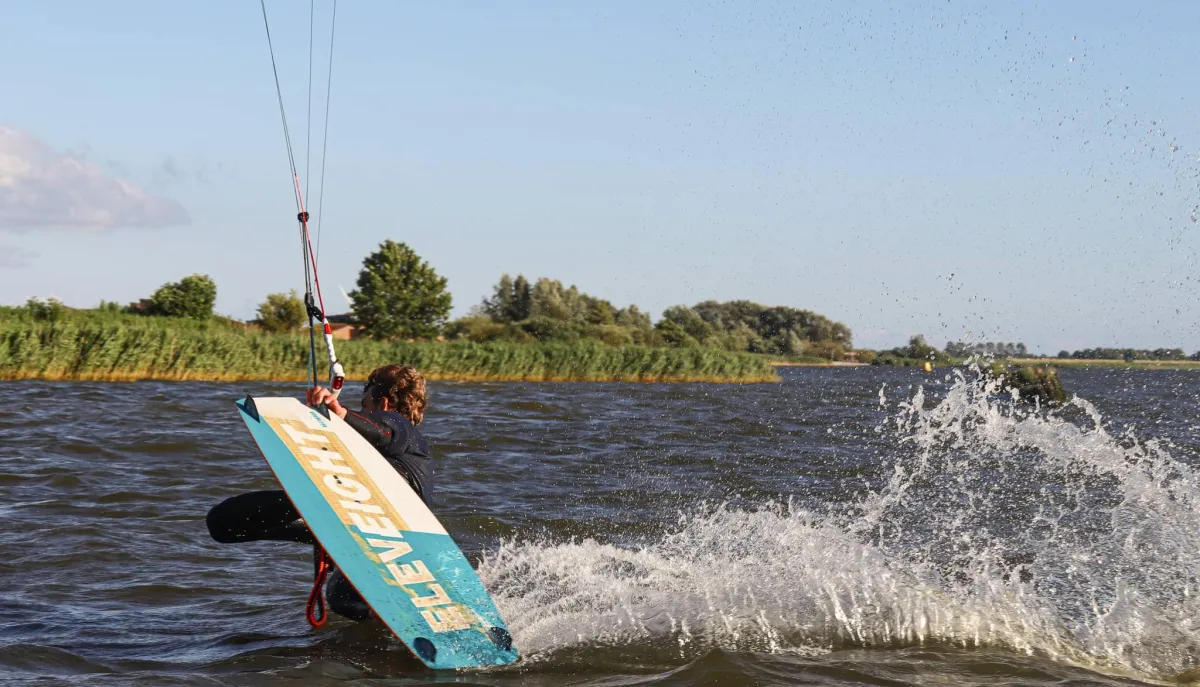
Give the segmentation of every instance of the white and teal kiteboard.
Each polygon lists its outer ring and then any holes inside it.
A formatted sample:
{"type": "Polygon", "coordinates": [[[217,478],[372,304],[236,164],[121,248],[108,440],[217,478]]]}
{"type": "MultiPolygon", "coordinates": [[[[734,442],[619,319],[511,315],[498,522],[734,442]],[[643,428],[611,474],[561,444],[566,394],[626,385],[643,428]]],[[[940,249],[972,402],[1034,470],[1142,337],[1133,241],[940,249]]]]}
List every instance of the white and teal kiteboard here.
{"type": "Polygon", "coordinates": [[[467,559],[420,497],[370,443],[335,414],[327,417],[292,397],[248,398],[237,403],[241,416],[277,478],[321,546],[378,617],[426,666],[436,669],[458,669],[508,664],[518,659],[518,653],[494,603],[467,559]]]}

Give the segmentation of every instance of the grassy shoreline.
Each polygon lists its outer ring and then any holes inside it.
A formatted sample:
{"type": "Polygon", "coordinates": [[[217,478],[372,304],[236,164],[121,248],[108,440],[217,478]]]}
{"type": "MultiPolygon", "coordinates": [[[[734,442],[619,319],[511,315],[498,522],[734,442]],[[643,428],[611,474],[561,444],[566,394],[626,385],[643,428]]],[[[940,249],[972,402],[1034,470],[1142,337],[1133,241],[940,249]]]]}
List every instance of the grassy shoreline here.
{"type": "MultiPolygon", "coordinates": [[[[202,322],[130,316],[91,316],[47,321],[16,317],[0,318],[0,380],[123,381],[152,380],[183,381],[304,381],[309,347],[308,336],[253,332],[219,321],[202,322]]],[[[671,382],[744,383],[778,382],[776,370],[762,356],[711,349],[610,346],[597,342],[519,344],[496,342],[384,342],[352,340],[337,342],[338,356],[353,380],[361,380],[377,365],[399,362],[415,365],[431,380],[484,381],[671,382]]],[[[318,346],[318,357],[323,361],[323,347],[318,346]]]]}
{"type": "Polygon", "coordinates": [[[1200,360],[1144,360],[1128,361],[1116,359],[1085,359],[1063,358],[1009,358],[1010,362],[1021,366],[1036,365],[1064,368],[1086,369],[1094,367],[1102,368],[1147,369],[1168,370],[1200,370],[1200,360]]]}
{"type": "MultiPolygon", "coordinates": [[[[309,380],[306,374],[260,376],[246,375],[223,375],[212,373],[161,374],[134,372],[87,373],[76,374],[68,373],[14,372],[0,369],[0,381],[106,382],[123,383],[146,381],[243,382],[303,382],[309,380]]],[[[480,382],[564,382],[601,383],[605,382],[751,384],[774,383],[780,381],[777,377],[736,377],[719,376],[705,377],[694,375],[632,376],[592,376],[584,377],[539,375],[533,374],[523,376],[462,373],[422,373],[430,381],[480,382]]],[[[347,381],[361,382],[366,380],[367,374],[347,373],[347,381]]]]}
{"type": "MultiPolygon", "coordinates": [[[[1081,369],[1099,368],[1108,369],[1179,370],[1200,370],[1200,360],[1149,360],[1127,361],[1115,359],[1014,358],[1000,359],[1020,367],[1047,367],[1081,369]]],[[[776,367],[857,367],[870,366],[866,363],[835,362],[827,361],[817,362],[772,360],[771,364],[776,367]]],[[[936,369],[950,368],[964,365],[967,359],[956,359],[952,362],[938,361],[931,364],[936,369]]],[[[918,367],[925,361],[914,361],[911,367],[918,367]]]]}
{"type": "Polygon", "coordinates": [[[865,367],[870,366],[868,363],[824,360],[816,361],[796,361],[772,360],[770,364],[776,367],[865,367]]]}

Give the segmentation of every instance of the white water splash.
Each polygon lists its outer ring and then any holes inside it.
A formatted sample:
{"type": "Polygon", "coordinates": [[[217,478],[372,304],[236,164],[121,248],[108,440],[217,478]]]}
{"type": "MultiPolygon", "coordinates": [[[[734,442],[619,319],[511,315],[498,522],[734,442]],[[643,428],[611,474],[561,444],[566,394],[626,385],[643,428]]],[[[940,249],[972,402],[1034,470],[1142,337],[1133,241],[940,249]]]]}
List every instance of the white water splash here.
{"type": "Polygon", "coordinates": [[[1108,434],[1096,409],[1078,398],[1061,411],[1048,413],[1015,404],[991,382],[960,373],[944,399],[927,409],[923,391],[901,404],[884,429],[898,442],[885,487],[840,514],[817,514],[775,503],[753,512],[717,507],[684,517],[659,540],[634,550],[594,542],[510,542],[484,560],[480,570],[525,654],[535,659],[579,647],[650,648],[687,660],[708,649],[779,652],[933,644],[1005,647],[1107,670],[1162,679],[1196,666],[1200,637],[1195,623],[1200,555],[1200,486],[1194,473],[1157,442],[1108,434]]]}

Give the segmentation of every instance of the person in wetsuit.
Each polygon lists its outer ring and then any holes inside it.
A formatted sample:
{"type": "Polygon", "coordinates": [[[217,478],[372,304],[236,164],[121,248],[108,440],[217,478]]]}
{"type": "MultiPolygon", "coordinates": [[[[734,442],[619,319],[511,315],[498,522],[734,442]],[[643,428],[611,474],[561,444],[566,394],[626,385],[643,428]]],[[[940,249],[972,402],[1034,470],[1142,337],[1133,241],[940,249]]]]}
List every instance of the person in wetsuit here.
{"type": "MultiPolygon", "coordinates": [[[[427,399],[425,378],[412,366],[390,365],[376,368],[370,375],[363,391],[361,413],[344,408],[329,389],[319,386],[306,390],[306,402],[313,407],[324,404],[371,443],[428,505],[433,473],[428,443],[417,428],[423,420],[427,399]]],[[[219,543],[236,543],[252,541],[289,541],[313,545],[317,542],[283,490],[266,490],[243,494],[226,499],[208,512],[206,520],[210,535],[219,543]]],[[[370,609],[339,570],[334,569],[325,587],[325,594],[331,610],[352,620],[361,621],[371,618],[370,609]]]]}

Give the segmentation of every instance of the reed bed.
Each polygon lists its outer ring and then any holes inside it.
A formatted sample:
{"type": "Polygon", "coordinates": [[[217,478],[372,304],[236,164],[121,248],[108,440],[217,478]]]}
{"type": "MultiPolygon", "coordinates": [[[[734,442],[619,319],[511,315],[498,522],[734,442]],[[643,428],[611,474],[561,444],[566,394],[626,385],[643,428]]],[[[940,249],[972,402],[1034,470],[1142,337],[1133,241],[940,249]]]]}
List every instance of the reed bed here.
{"type": "MultiPolygon", "coordinates": [[[[46,321],[9,313],[0,313],[0,379],[92,380],[299,381],[305,379],[310,344],[306,335],[260,333],[217,320],[207,322],[87,313],[46,321]]],[[[384,342],[352,340],[337,342],[338,354],[351,379],[362,379],[377,365],[400,362],[414,365],[430,379],[473,381],[777,382],[773,366],[763,357],[714,349],[685,349],[630,346],[612,347],[599,342],[520,344],[504,342],[384,342]]],[[[318,341],[318,358],[324,370],[324,347],[318,341]]]]}

